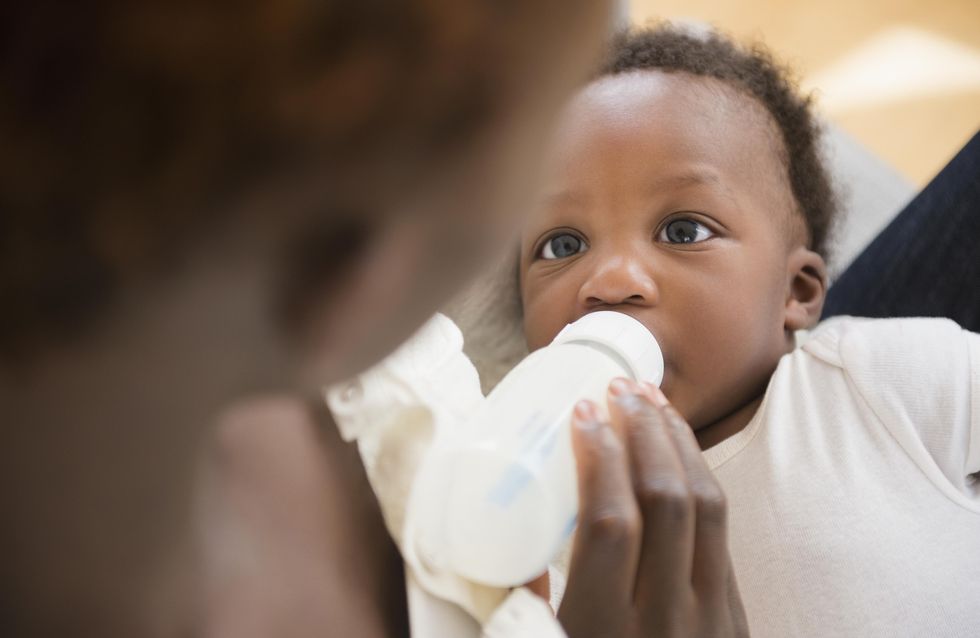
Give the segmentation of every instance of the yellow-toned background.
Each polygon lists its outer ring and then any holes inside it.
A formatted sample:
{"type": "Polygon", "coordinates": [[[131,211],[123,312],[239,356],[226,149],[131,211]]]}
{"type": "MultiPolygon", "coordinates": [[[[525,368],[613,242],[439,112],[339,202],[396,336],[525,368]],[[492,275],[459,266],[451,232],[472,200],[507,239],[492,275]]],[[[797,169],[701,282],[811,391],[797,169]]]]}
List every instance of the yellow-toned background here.
{"type": "Polygon", "coordinates": [[[779,2],[771,0],[630,0],[631,21],[640,24],[655,18],[684,18],[708,22],[742,39],[761,39],[798,71],[805,87],[816,90],[821,111],[916,184],[923,186],[980,127],[980,0],[831,0],[799,2],[779,2]]]}

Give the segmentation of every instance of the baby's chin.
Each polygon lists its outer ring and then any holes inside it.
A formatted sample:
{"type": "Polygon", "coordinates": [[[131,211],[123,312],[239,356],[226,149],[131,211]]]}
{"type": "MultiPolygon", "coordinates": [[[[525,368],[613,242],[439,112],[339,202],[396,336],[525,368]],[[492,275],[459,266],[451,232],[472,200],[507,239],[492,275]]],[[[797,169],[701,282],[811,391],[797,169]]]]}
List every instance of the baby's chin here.
{"type": "Polygon", "coordinates": [[[683,406],[676,406],[688,422],[703,450],[710,448],[744,429],[751,421],[758,410],[764,394],[745,397],[740,397],[736,400],[713,406],[707,404],[695,405],[686,413],[683,406]]]}
{"type": "Polygon", "coordinates": [[[681,415],[695,432],[711,427],[715,424],[726,419],[740,408],[745,403],[734,401],[720,402],[711,399],[717,394],[704,383],[688,379],[679,374],[669,364],[665,369],[664,379],[660,388],[671,404],[681,415]]]}
{"type": "Polygon", "coordinates": [[[696,393],[688,391],[688,384],[673,371],[672,367],[668,361],[665,365],[665,372],[660,388],[670,403],[681,415],[695,431],[698,428],[694,425],[703,409],[703,405],[699,405],[698,397],[696,393]]]}

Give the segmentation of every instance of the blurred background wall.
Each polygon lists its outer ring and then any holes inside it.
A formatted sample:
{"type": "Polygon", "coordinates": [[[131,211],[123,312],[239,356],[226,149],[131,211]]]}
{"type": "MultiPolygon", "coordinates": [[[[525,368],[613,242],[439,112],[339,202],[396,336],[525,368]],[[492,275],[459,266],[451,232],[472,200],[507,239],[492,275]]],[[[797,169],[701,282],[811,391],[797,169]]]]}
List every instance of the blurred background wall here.
{"type": "Polygon", "coordinates": [[[762,40],[797,71],[805,88],[816,90],[819,110],[912,182],[922,187],[980,127],[980,0],[808,0],[804,2],[781,2],[773,0],[628,0],[628,16],[635,25],[662,18],[691,19],[709,23],[743,40],[762,40]]]}

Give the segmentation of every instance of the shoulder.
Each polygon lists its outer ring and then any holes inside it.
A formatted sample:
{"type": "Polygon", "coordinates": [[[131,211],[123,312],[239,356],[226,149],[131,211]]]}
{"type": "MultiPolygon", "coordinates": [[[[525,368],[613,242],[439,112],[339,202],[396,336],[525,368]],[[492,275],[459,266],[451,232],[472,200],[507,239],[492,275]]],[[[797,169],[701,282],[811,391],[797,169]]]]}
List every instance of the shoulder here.
{"type": "Polygon", "coordinates": [[[846,380],[847,387],[892,434],[927,474],[935,475],[934,469],[940,470],[957,491],[970,492],[968,476],[980,469],[980,336],[965,330],[950,320],[927,318],[897,319],[860,319],[844,317],[821,324],[797,352],[798,356],[820,360],[838,369],[846,380]]]}
{"type": "Polygon", "coordinates": [[[850,317],[836,317],[823,322],[806,337],[801,347],[803,351],[833,365],[855,372],[865,369],[880,370],[884,368],[896,371],[919,372],[936,365],[941,367],[952,359],[967,360],[971,346],[975,349],[978,336],[964,330],[951,320],[938,318],[871,319],[850,317]]]}
{"type": "Polygon", "coordinates": [[[803,352],[841,369],[856,390],[882,415],[901,409],[915,416],[937,415],[937,408],[950,408],[954,405],[962,406],[964,399],[970,397],[977,373],[980,353],[980,336],[966,331],[950,320],[929,318],[887,319],[864,319],[841,317],[822,323],[801,347],[803,352]]]}

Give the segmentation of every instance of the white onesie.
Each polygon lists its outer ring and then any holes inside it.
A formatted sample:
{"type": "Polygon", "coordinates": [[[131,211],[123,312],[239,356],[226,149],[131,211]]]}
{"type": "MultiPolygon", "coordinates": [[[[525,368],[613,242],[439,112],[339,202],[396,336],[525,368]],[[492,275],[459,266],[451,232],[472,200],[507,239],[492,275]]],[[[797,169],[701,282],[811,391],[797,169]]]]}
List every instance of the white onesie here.
{"type": "MultiPolygon", "coordinates": [[[[726,492],[730,509],[730,549],[752,636],[944,637],[980,636],[980,486],[975,475],[980,469],[980,338],[943,319],[868,320],[841,318],[821,324],[803,345],[781,359],[759,411],[744,430],[703,453],[726,492]]],[[[463,354],[460,333],[447,318],[439,316],[397,353],[351,385],[332,388],[327,399],[347,439],[358,438],[368,471],[396,541],[401,539],[405,494],[433,427],[451,427],[480,397],[475,372],[463,354]]],[[[407,558],[414,634],[428,636],[479,635],[478,616],[487,635],[558,637],[564,635],[544,604],[522,589],[509,596],[442,575],[420,574],[422,582],[412,580],[414,556],[407,558]]]]}
{"type": "Polygon", "coordinates": [[[843,318],[822,323],[802,346],[781,360],[757,414],[744,430],[704,453],[725,491],[730,509],[730,551],[753,637],[980,637],[980,485],[975,474],[980,470],[980,335],[966,332],[950,321],[930,319],[870,320],[843,318]]]}

